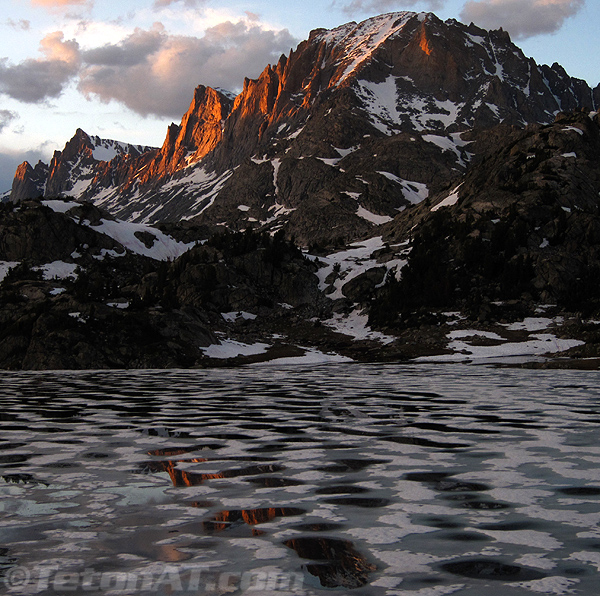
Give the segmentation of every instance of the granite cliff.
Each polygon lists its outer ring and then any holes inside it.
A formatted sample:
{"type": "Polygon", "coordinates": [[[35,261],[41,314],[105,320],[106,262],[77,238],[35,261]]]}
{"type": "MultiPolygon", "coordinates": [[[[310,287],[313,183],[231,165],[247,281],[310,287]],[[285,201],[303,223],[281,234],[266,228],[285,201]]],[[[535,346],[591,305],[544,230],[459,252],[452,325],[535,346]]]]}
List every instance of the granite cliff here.
{"type": "Polygon", "coordinates": [[[11,196],[12,203],[26,198],[66,196],[93,202],[122,219],[150,223],[196,218],[209,225],[224,224],[235,231],[251,227],[271,230],[283,227],[302,244],[329,243],[333,240],[347,242],[364,236],[408,206],[421,201],[466,169],[478,147],[475,134],[500,124],[522,127],[530,123],[552,123],[557,112],[596,107],[598,90],[593,91],[585,82],[571,77],[558,65],[538,65],[521,51],[504,31],[488,31],[452,20],[443,22],[431,13],[402,12],[383,15],[330,30],[316,30],[294,50],[266,68],[256,80],[246,79],[238,97],[199,85],[180,125],[171,124],[161,149],[124,147],[113,155],[97,155],[92,146],[97,142],[81,131],[53,159],[46,174],[42,165],[20,167],[11,196]]]}

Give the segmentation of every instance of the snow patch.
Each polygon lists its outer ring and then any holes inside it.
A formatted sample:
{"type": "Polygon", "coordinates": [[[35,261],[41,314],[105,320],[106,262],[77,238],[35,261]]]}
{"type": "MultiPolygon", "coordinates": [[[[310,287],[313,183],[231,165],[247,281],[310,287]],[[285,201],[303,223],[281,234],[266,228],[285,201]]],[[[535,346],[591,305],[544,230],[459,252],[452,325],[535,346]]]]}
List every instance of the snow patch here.
{"type": "Polygon", "coordinates": [[[130,302],[128,301],[124,301],[126,302],[111,302],[107,303],[107,306],[119,309],[126,309],[130,306],[130,302]]]}
{"type": "Polygon", "coordinates": [[[388,172],[378,171],[377,173],[402,186],[402,191],[405,199],[412,204],[417,204],[428,198],[429,194],[429,190],[426,184],[402,179],[388,172]]]}
{"type": "Polygon", "coordinates": [[[385,246],[381,236],[377,236],[368,240],[351,244],[347,250],[338,252],[325,256],[314,257],[310,255],[306,255],[309,259],[316,260],[325,265],[318,270],[319,288],[324,291],[330,287],[330,291],[327,297],[334,300],[344,298],[342,287],[351,280],[372,268],[385,266],[390,274],[394,274],[397,280],[400,276],[402,267],[407,263],[406,258],[410,249],[407,242],[397,247],[404,247],[399,252],[399,258],[393,259],[384,263],[378,263],[372,254],[385,246]],[[331,287],[328,278],[337,269],[337,273],[331,287]]]}
{"type": "Polygon", "coordinates": [[[316,349],[300,348],[307,351],[301,356],[277,358],[263,362],[256,363],[252,366],[277,365],[295,365],[314,364],[337,363],[354,362],[351,358],[334,353],[325,353],[316,349]]]}
{"type": "Polygon", "coordinates": [[[273,169],[273,184],[275,191],[275,197],[279,196],[278,179],[278,175],[281,164],[281,160],[279,159],[272,159],[271,162],[273,169]]]}
{"type": "Polygon", "coordinates": [[[19,262],[14,262],[0,261],[0,282],[2,282],[12,268],[20,264],[19,262]]]}
{"type": "Polygon", "coordinates": [[[240,356],[246,356],[262,354],[271,346],[263,343],[247,344],[230,339],[226,339],[217,344],[213,344],[207,347],[200,348],[208,358],[223,359],[234,358],[240,356]]]}
{"type": "Polygon", "coordinates": [[[76,271],[79,266],[73,263],[67,263],[63,261],[57,261],[40,266],[32,268],[37,271],[42,271],[44,280],[63,279],[77,279],[77,275],[76,271]]]}
{"type": "Polygon", "coordinates": [[[366,105],[372,124],[379,130],[385,134],[388,135],[393,133],[398,120],[397,91],[396,77],[390,75],[386,80],[380,83],[375,83],[367,81],[359,81],[358,95],[366,105]]]}
{"type": "Polygon", "coordinates": [[[391,222],[393,218],[389,216],[379,215],[375,214],[360,206],[356,212],[356,215],[376,225],[380,225],[391,222]]]}
{"type": "Polygon", "coordinates": [[[585,345],[583,341],[568,339],[560,339],[551,334],[535,334],[532,339],[522,342],[504,342],[498,345],[490,346],[482,346],[472,345],[466,340],[470,337],[481,336],[483,332],[476,330],[467,330],[448,334],[448,339],[454,339],[446,346],[455,353],[450,354],[417,358],[416,361],[425,362],[458,362],[478,360],[485,360],[495,358],[506,358],[518,356],[530,357],[563,352],[575,347],[585,345]]]}
{"type": "Polygon", "coordinates": [[[522,321],[509,324],[505,324],[507,329],[513,331],[524,330],[529,332],[533,332],[547,329],[551,325],[562,321],[562,319],[555,320],[543,317],[528,317],[522,321]]]}
{"type": "Polygon", "coordinates": [[[194,242],[186,244],[182,242],[177,241],[159,230],[148,225],[126,222],[118,220],[101,220],[101,224],[89,227],[114,239],[131,252],[161,261],[174,260],[192,248],[195,244],[194,242]],[[136,233],[144,233],[153,235],[155,239],[153,245],[148,248],[136,235],[136,233]]]}
{"type": "Polygon", "coordinates": [[[344,58],[345,68],[337,80],[337,85],[341,84],[364,63],[369,61],[378,48],[388,39],[392,38],[400,32],[408,21],[415,15],[410,12],[397,12],[374,17],[364,21],[357,25],[353,23],[347,24],[332,30],[321,33],[317,39],[324,41],[329,45],[344,45],[344,58]]]}
{"type": "Polygon", "coordinates": [[[434,212],[444,207],[448,207],[457,204],[459,197],[458,191],[462,183],[456,187],[448,196],[435,206],[431,208],[431,212],[434,212]]]}
{"type": "Polygon", "coordinates": [[[246,320],[255,320],[257,317],[257,315],[250,313],[242,311],[232,311],[234,312],[221,313],[222,318],[229,322],[234,322],[239,319],[246,320]]]}
{"type": "Polygon", "coordinates": [[[468,143],[463,141],[459,138],[457,133],[454,133],[451,137],[429,134],[422,137],[424,141],[434,144],[439,147],[444,151],[449,151],[455,154],[459,163],[463,166],[465,165],[462,155],[459,149],[459,147],[466,145],[468,143]]]}
{"type": "Polygon", "coordinates": [[[580,128],[572,126],[568,126],[563,129],[565,131],[573,131],[577,133],[582,136],[584,135],[584,132],[580,128]]]}
{"type": "Polygon", "coordinates": [[[368,315],[362,313],[359,309],[355,309],[350,313],[345,315],[339,313],[335,314],[332,318],[322,322],[326,325],[338,332],[352,337],[356,340],[375,340],[380,342],[385,345],[394,342],[395,338],[376,331],[372,331],[368,324],[368,315]]]}
{"type": "Polygon", "coordinates": [[[48,207],[57,213],[65,213],[72,209],[81,205],[81,204],[73,201],[53,200],[44,200],[41,205],[48,207]]]}

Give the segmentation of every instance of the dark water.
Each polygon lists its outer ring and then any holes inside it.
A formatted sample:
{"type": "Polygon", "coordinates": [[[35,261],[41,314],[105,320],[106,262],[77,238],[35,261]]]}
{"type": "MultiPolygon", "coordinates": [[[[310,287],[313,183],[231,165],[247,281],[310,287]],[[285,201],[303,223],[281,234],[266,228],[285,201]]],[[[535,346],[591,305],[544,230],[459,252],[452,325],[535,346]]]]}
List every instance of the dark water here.
{"type": "Polygon", "coordinates": [[[0,399],[0,594],[255,594],[460,595],[596,594],[600,557],[600,373],[576,371],[528,371],[458,366],[386,366],[340,364],[312,367],[261,366],[235,370],[51,373],[2,373],[0,399]]]}

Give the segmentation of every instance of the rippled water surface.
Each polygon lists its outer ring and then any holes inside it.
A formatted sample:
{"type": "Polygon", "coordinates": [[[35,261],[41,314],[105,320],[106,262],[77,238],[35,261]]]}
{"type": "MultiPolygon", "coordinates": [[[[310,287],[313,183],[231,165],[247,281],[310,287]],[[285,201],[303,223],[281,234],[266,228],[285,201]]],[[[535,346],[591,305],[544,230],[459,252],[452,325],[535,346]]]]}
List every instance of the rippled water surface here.
{"type": "Polygon", "coordinates": [[[322,594],[391,595],[498,594],[596,594],[600,559],[600,374],[580,371],[531,371],[459,366],[390,366],[345,364],[314,367],[259,366],[233,370],[51,373],[2,373],[0,392],[0,593],[21,594],[105,593],[110,594],[322,594]]]}

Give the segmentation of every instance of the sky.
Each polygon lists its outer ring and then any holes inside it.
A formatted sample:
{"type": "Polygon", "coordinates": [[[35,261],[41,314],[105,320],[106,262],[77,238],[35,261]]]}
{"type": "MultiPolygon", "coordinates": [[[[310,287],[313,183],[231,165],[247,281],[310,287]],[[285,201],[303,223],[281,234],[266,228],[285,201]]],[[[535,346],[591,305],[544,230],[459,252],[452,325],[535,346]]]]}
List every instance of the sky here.
{"type": "Polygon", "coordinates": [[[600,83],[600,45],[597,32],[600,21],[600,2],[596,0],[383,0],[305,0],[299,2],[268,0],[2,0],[4,9],[0,18],[0,192],[10,189],[16,166],[26,160],[35,165],[40,158],[47,164],[55,150],[61,150],[79,127],[91,135],[149,146],[161,146],[170,122],[179,123],[193,96],[195,86],[202,84],[240,92],[245,77],[256,78],[267,64],[275,63],[281,54],[287,54],[315,28],[329,28],[390,11],[431,11],[444,20],[452,18],[488,29],[504,28],[522,49],[540,64],[560,63],[571,76],[585,79],[593,88],[600,83]]]}

